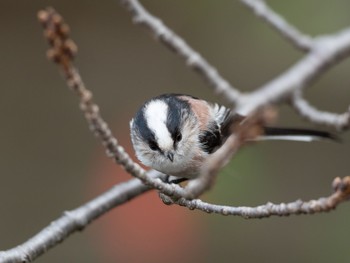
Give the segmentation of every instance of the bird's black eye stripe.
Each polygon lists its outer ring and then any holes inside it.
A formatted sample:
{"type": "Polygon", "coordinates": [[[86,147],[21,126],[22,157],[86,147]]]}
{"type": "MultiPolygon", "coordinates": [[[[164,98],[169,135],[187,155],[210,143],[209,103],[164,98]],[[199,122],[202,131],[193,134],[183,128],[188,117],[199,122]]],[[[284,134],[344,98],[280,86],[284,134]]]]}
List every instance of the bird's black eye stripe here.
{"type": "Polygon", "coordinates": [[[148,142],[148,143],[151,150],[156,151],[160,151],[160,149],[158,145],[155,141],[151,140],[148,142]]]}
{"type": "Polygon", "coordinates": [[[182,134],[180,132],[176,131],[172,136],[174,142],[173,145],[175,149],[176,149],[178,142],[180,142],[182,139],[182,134]]]}

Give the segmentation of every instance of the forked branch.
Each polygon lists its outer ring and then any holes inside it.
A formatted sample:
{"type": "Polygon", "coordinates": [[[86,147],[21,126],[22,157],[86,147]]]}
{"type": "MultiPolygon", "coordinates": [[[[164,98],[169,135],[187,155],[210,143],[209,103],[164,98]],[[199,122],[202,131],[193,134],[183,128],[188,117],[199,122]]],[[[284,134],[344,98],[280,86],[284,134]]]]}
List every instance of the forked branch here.
{"type": "Polygon", "coordinates": [[[149,12],[136,0],[121,0],[122,5],[126,7],[132,14],[134,23],[142,25],[149,29],[154,36],[158,40],[172,51],[173,51],[185,60],[187,66],[191,67],[203,77],[213,88],[216,93],[222,95],[227,100],[233,104],[235,103],[240,95],[240,92],[230,84],[227,80],[223,78],[213,66],[208,62],[195,50],[191,47],[179,36],[168,27],[157,17],[156,17],[149,12]]]}
{"type": "MultiPolygon", "coordinates": [[[[81,109],[92,131],[101,141],[110,156],[130,174],[137,178],[117,185],[93,200],[72,211],[67,212],[26,242],[12,249],[0,252],[0,263],[11,262],[30,262],[65,239],[71,234],[84,228],[92,221],[113,208],[153,188],[158,190],[164,196],[169,197],[168,202],[211,213],[240,216],[247,218],[260,218],[274,215],[285,216],[292,214],[310,214],[329,211],[350,198],[350,177],[336,178],[333,183],[334,193],[328,197],[305,202],[300,200],[285,204],[275,204],[269,203],[256,207],[243,207],[225,206],[207,203],[196,198],[212,185],[220,168],[242,145],[251,136],[256,136],[256,129],[260,125],[244,124],[236,129],[227,142],[209,162],[198,179],[192,181],[185,188],[163,182],[164,175],[154,171],[146,171],[133,161],[113,135],[108,125],[101,116],[98,105],[93,101],[92,93],[85,86],[78,71],[73,64],[73,59],[78,49],[69,36],[69,26],[63,22],[63,18],[50,7],[38,14],[50,46],[48,57],[59,65],[68,85],[78,96],[81,109]]],[[[221,94],[241,112],[249,114],[270,104],[290,100],[301,115],[313,122],[344,129],[349,126],[349,112],[342,115],[322,112],[315,109],[301,97],[301,91],[336,63],[350,55],[350,28],[335,34],[312,39],[300,32],[272,10],[261,0],[240,0],[261,17],[300,50],[308,52],[306,56],[284,73],[252,93],[243,94],[231,85],[197,52],[156,17],[151,14],[136,0],[121,0],[122,4],[131,12],[135,23],[144,25],[164,44],[185,60],[187,65],[193,68],[203,76],[217,93],[221,94]]],[[[257,115],[252,115],[253,120],[257,115]]]]}

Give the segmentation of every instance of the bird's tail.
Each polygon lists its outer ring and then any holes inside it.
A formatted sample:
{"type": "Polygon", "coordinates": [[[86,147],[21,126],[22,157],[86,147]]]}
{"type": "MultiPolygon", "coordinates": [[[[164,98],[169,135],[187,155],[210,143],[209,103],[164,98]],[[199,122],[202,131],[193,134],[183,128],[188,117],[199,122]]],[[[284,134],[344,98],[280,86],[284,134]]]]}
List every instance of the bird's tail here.
{"type": "Polygon", "coordinates": [[[301,141],[308,142],[318,140],[326,139],[340,142],[340,138],[334,134],[325,131],[321,131],[309,129],[282,128],[276,127],[264,127],[264,135],[263,135],[258,139],[265,140],[282,140],[301,141]]]}

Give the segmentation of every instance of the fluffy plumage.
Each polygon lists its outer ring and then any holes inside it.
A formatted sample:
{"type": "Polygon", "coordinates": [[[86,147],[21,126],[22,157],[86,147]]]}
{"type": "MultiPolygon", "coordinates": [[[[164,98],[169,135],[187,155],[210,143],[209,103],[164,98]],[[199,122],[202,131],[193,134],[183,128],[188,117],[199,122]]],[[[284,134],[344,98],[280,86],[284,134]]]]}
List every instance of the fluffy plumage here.
{"type": "MultiPolygon", "coordinates": [[[[227,138],[229,134],[229,129],[233,116],[227,108],[191,96],[178,94],[164,94],[149,100],[140,108],[130,123],[132,142],[138,159],[144,164],[166,174],[179,177],[192,178],[196,177],[200,171],[202,165],[208,156],[220,148],[227,138]]],[[[265,134],[262,139],[276,139],[299,140],[309,141],[314,139],[325,138],[334,138],[329,133],[311,130],[277,128],[265,127],[265,134]]]]}

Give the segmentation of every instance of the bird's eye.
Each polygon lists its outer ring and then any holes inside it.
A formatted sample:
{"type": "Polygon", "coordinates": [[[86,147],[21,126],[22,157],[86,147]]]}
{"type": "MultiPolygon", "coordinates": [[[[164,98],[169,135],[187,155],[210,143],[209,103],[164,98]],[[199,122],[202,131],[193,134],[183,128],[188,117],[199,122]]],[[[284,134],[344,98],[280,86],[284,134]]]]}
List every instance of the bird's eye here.
{"type": "Polygon", "coordinates": [[[150,141],[149,144],[150,149],[154,151],[158,150],[159,148],[157,144],[153,141],[150,141]]]}
{"type": "Polygon", "coordinates": [[[182,137],[182,135],[183,134],[179,133],[176,135],[176,139],[175,137],[176,142],[177,142],[181,141],[182,137]]]}

